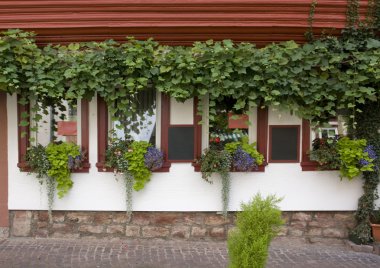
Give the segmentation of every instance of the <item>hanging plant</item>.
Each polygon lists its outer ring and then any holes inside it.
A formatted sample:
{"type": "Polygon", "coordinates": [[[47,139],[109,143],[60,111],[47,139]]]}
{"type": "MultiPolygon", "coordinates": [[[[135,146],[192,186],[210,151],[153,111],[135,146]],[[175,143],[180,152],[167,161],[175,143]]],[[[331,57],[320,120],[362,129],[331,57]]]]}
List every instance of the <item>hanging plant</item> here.
{"type": "Polygon", "coordinates": [[[309,152],[310,160],[317,161],[319,165],[319,169],[324,170],[332,170],[339,169],[340,165],[339,155],[337,147],[338,137],[336,138],[317,138],[313,140],[312,145],[312,150],[309,152]]]}
{"type": "Polygon", "coordinates": [[[264,164],[264,156],[257,151],[256,147],[256,143],[249,144],[249,138],[245,135],[241,140],[241,141],[226,143],[224,149],[232,155],[232,169],[235,171],[240,171],[245,172],[255,170],[257,170],[258,166],[264,164]]]}
{"type": "Polygon", "coordinates": [[[370,172],[374,171],[375,166],[373,162],[376,158],[376,155],[374,151],[372,146],[367,146],[367,141],[364,139],[352,140],[348,137],[344,137],[339,139],[337,143],[337,149],[340,161],[340,175],[342,179],[344,177],[350,180],[359,175],[363,172],[370,172]]]}
{"type": "Polygon", "coordinates": [[[149,143],[144,141],[135,141],[131,142],[127,140],[124,140],[113,138],[108,146],[106,153],[106,166],[113,168],[115,175],[119,174],[123,175],[126,192],[126,210],[128,215],[131,215],[133,210],[133,194],[132,196],[133,189],[137,191],[142,190],[146,184],[150,179],[152,171],[162,168],[163,162],[163,153],[149,143]]]}
{"type": "Polygon", "coordinates": [[[83,157],[78,146],[72,143],[67,143],[63,142],[58,144],[51,143],[45,147],[40,144],[28,148],[25,158],[27,163],[30,168],[30,173],[35,173],[40,183],[41,184],[46,183],[46,187],[48,199],[48,208],[49,222],[52,223],[52,210],[54,202],[55,191],[57,190],[58,197],[61,198],[72,188],[73,182],[71,179],[71,173],[73,169],[80,168],[83,160],[83,157]]]}
{"type": "Polygon", "coordinates": [[[206,149],[199,160],[200,166],[201,166],[200,170],[202,175],[202,178],[209,183],[212,183],[211,177],[213,173],[219,174],[222,180],[222,191],[221,195],[222,203],[223,210],[222,211],[224,216],[227,217],[228,211],[229,200],[230,186],[230,172],[232,159],[230,153],[224,150],[220,150],[209,148],[211,149],[206,149]]]}

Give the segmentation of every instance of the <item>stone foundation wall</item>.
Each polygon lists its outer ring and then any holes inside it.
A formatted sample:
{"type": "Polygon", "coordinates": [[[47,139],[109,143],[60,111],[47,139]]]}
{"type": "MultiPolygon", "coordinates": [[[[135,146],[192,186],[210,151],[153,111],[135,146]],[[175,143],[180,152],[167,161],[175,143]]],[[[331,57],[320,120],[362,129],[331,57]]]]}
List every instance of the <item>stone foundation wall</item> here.
{"type": "MultiPolygon", "coordinates": [[[[49,223],[47,211],[10,211],[10,236],[17,237],[42,237],[65,238],[93,237],[146,238],[178,239],[193,240],[221,240],[226,239],[228,231],[234,227],[236,218],[235,213],[230,213],[227,219],[213,212],[134,212],[132,217],[128,217],[125,212],[87,212],[53,211],[53,222],[49,223]]],[[[354,212],[283,212],[283,217],[286,223],[281,229],[280,236],[287,236],[305,237],[316,240],[323,238],[329,238],[342,239],[347,238],[349,229],[355,227],[354,212]]]]}

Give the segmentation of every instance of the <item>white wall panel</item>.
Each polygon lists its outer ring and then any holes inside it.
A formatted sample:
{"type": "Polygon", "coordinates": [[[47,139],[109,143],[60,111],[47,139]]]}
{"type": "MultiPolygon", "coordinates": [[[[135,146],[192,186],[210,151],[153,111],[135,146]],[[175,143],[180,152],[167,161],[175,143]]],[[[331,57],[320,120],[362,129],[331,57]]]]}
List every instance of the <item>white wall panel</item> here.
{"type": "MultiPolygon", "coordinates": [[[[260,192],[264,195],[275,194],[284,198],[281,204],[281,209],[291,211],[322,210],[356,210],[357,202],[362,193],[362,179],[357,179],[352,181],[340,180],[338,172],[324,171],[302,172],[300,165],[296,164],[270,164],[264,173],[259,172],[245,173],[232,173],[230,210],[238,210],[241,202],[249,200],[255,193],[260,192]]],[[[193,171],[193,167],[189,163],[173,164],[169,173],[155,173],[144,189],[138,192],[134,192],[134,210],[141,211],[217,211],[221,210],[221,181],[216,175],[213,184],[209,184],[201,179],[201,174],[193,171]]],[[[122,179],[116,180],[112,173],[98,172],[95,166],[97,155],[97,135],[96,102],[94,99],[90,104],[90,156],[91,168],[88,174],[73,174],[74,185],[67,196],[62,199],[57,199],[54,206],[55,210],[101,210],[120,211],[125,209],[125,199],[122,179]]],[[[47,201],[45,189],[40,187],[37,179],[17,170],[17,128],[16,97],[11,95],[8,99],[8,118],[9,126],[8,130],[9,144],[9,210],[34,210],[47,209],[47,201]]]]}

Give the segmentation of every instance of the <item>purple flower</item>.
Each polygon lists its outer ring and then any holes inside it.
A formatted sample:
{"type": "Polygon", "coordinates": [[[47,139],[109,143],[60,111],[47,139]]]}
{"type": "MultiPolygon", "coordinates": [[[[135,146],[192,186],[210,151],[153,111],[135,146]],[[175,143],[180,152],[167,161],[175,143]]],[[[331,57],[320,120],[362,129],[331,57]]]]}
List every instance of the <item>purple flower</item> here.
{"type": "Polygon", "coordinates": [[[232,164],[233,168],[238,171],[249,171],[257,168],[257,165],[255,159],[253,158],[246,152],[240,148],[238,148],[233,155],[232,164]]]}
{"type": "Polygon", "coordinates": [[[74,168],[75,164],[74,162],[74,158],[70,155],[68,157],[68,167],[70,170],[74,168]]]}
{"type": "Polygon", "coordinates": [[[368,145],[364,150],[364,152],[367,152],[369,157],[372,159],[376,159],[377,157],[376,153],[374,149],[373,145],[368,145]]]}
{"type": "Polygon", "coordinates": [[[150,170],[155,170],[161,168],[163,164],[163,154],[161,151],[154,147],[148,147],[147,152],[144,156],[145,160],[144,162],[146,167],[150,170]]]}

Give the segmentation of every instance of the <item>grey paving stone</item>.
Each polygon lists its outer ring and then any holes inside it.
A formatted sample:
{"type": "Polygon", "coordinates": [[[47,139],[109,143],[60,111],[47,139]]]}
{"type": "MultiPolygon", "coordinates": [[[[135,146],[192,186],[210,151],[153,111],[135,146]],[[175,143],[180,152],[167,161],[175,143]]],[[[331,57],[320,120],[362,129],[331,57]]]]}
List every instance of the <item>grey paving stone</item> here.
{"type": "MultiPolygon", "coordinates": [[[[216,268],[228,266],[228,256],[225,242],[200,242],[153,240],[119,240],[113,241],[107,240],[87,239],[43,239],[21,238],[11,238],[4,240],[0,240],[0,267],[8,268],[29,267],[33,268],[76,267],[100,267],[163,268],[180,268],[185,267],[216,268]]],[[[327,268],[350,267],[355,268],[380,267],[380,256],[374,254],[355,252],[340,244],[323,243],[311,244],[301,239],[282,238],[274,241],[270,248],[270,255],[267,266],[269,268],[298,268],[310,267],[327,268]]]]}

